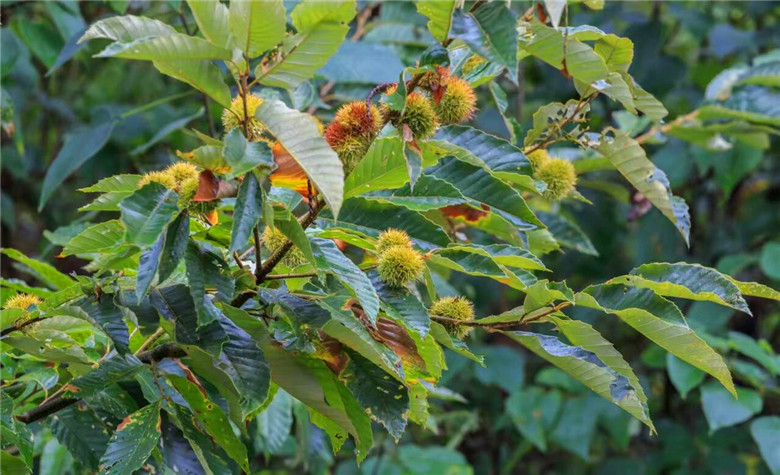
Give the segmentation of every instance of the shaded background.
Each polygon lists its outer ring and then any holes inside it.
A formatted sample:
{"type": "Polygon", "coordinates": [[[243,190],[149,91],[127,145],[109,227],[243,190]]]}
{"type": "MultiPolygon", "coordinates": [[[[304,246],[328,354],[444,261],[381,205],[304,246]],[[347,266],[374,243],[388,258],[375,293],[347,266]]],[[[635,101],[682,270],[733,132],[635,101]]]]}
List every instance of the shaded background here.
{"type": "MultiPolygon", "coordinates": [[[[754,318],[703,302],[684,308],[690,324],[724,354],[740,385],[755,392],[761,405],[717,399],[709,380],[610,317],[573,310],[614,342],[640,377],[650,398],[650,410],[660,435],[652,437],[634,421],[555,368],[540,369],[540,360],[497,338],[476,334],[471,345],[486,357],[487,369],[448,353],[449,371],[441,383],[456,393],[435,401],[428,429],[412,428],[397,446],[378,431],[378,447],[360,469],[363,473],[443,473],[468,473],[470,464],[475,473],[768,473],[750,431],[750,417],[780,413],[780,358],[771,347],[780,348],[780,307],[771,301],[751,299],[754,318]],[[527,436],[535,424],[544,428],[546,453],[527,436]]],[[[101,46],[76,44],[88,23],[122,12],[158,18],[179,28],[195,28],[186,5],[179,1],[0,2],[2,54],[2,232],[0,243],[56,263],[61,270],[83,272],[78,258],[55,259],[62,245],[97,216],[76,210],[93,198],[76,191],[108,175],[156,170],[175,160],[175,150],[187,150],[198,144],[188,129],[208,131],[210,120],[219,131],[219,106],[204,104],[199,95],[176,97],[189,87],[158,73],[150,63],[90,58],[101,46]],[[73,150],[72,164],[82,162],[39,210],[46,171],[68,135],[81,133],[105,145],[94,151],[84,142],[73,150]],[[124,113],[161,99],[163,103],[122,119],[124,113]],[[116,124],[107,134],[105,125],[113,120],[116,124]]],[[[672,225],[656,210],[645,211],[615,171],[586,177],[590,180],[616,184],[609,193],[581,188],[593,205],[567,201],[564,211],[578,223],[596,251],[582,253],[571,249],[544,258],[554,278],[578,289],[624,273],[643,262],[684,260],[712,266],[742,279],[780,287],[780,180],[777,136],[767,142],[735,143],[723,151],[706,150],[675,139],[648,146],[648,155],[668,175],[676,195],[684,197],[692,210],[691,247],[687,248],[672,225]]],[[[780,2],[609,2],[602,11],[572,5],[568,24],[588,24],[633,40],[636,54],[630,74],[668,107],[672,119],[701,105],[706,87],[719,72],[780,47],[780,2]]],[[[402,67],[411,64],[433,41],[411,2],[360,3],[360,8],[372,7],[371,20],[360,42],[346,44],[321,72],[322,78],[302,86],[287,100],[328,120],[334,105],[365,96],[376,83],[396,80],[402,67]],[[331,80],[334,84],[321,99],[317,93],[331,80]]],[[[521,61],[520,86],[502,83],[509,96],[509,114],[529,130],[533,112],[546,103],[577,97],[571,82],[549,65],[530,58],[521,61]]],[[[303,450],[294,437],[268,455],[269,468],[354,473],[357,469],[344,452],[334,457],[323,435],[314,430],[303,450]]],[[[450,283],[454,290],[475,300],[478,315],[496,314],[520,303],[521,294],[491,281],[453,274],[450,283]]],[[[633,120],[616,104],[602,97],[592,105],[592,131],[633,120]]],[[[485,87],[481,89],[476,126],[507,138],[509,134],[485,87]]],[[[23,276],[6,260],[2,261],[3,279],[23,276]]],[[[52,444],[61,459],[55,470],[69,470],[68,455],[52,444]]],[[[263,466],[266,448],[258,440],[258,466],[263,466]]],[[[518,13],[532,4],[512,3],[518,13]]],[[[581,249],[588,250],[587,242],[578,237],[581,249]]]]}

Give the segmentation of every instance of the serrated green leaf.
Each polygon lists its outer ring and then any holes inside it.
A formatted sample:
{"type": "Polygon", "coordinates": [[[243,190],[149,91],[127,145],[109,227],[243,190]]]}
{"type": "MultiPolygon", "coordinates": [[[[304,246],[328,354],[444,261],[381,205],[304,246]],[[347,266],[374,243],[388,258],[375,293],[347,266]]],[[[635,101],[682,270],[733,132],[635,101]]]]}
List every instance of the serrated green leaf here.
{"type": "Polygon", "coordinates": [[[182,213],[169,225],[166,232],[162,254],[158,271],[159,278],[158,282],[162,283],[173,273],[184,255],[189,238],[189,215],[186,213],[182,213]]]}
{"type": "Polygon", "coordinates": [[[121,310],[114,302],[113,295],[107,294],[102,294],[96,302],[89,298],[85,298],[81,299],[78,305],[89,317],[95,324],[102,328],[105,333],[111,338],[117,350],[121,353],[126,353],[129,349],[129,334],[127,326],[123,319],[123,315],[121,310]]]}
{"type": "Polygon", "coordinates": [[[260,186],[254,174],[247,174],[239,187],[238,194],[234,208],[229,251],[230,253],[243,250],[249,242],[253,229],[258,223],[262,215],[263,198],[260,186]]]}
{"type": "Polygon", "coordinates": [[[446,233],[437,225],[420,214],[402,207],[387,203],[373,201],[360,197],[356,197],[345,201],[342,211],[336,222],[327,212],[322,213],[322,218],[318,221],[323,229],[342,228],[351,230],[370,237],[377,238],[381,232],[387,229],[390,225],[394,228],[406,231],[419,247],[426,249],[445,246],[451,241],[446,233]]]}
{"type": "Polygon", "coordinates": [[[208,311],[205,301],[207,287],[216,289],[223,298],[229,299],[233,292],[233,282],[225,273],[229,270],[222,258],[213,252],[201,248],[194,240],[190,240],[185,251],[184,257],[186,266],[186,271],[189,288],[196,309],[198,326],[206,325],[214,321],[216,317],[212,312],[208,311]]]}
{"type": "Polygon", "coordinates": [[[109,192],[134,192],[138,187],[138,183],[142,177],[141,175],[131,174],[119,174],[102,179],[93,185],[88,187],[79,189],[79,191],[87,193],[96,192],[108,193],[109,192]]]}
{"type": "Polygon", "coordinates": [[[737,285],[727,276],[714,269],[695,264],[680,262],[676,263],[655,263],[645,264],[632,270],[629,275],[612,278],[607,283],[619,283],[641,288],[647,288],[660,295],[702,301],[708,301],[733,308],[749,314],[751,313],[737,285]]]}
{"type": "Polygon", "coordinates": [[[183,377],[172,375],[166,377],[186,401],[192,411],[192,416],[196,418],[203,428],[214,440],[244,471],[249,471],[247,455],[247,450],[239,437],[235,434],[231,425],[221,408],[216,404],[208,399],[202,389],[183,377]]]}
{"type": "Polygon", "coordinates": [[[406,414],[409,408],[409,399],[406,387],[395,379],[387,377],[387,373],[355,352],[348,352],[351,360],[339,376],[362,406],[369,409],[373,419],[383,425],[397,442],[402,436],[406,426],[406,414]]]}
{"type": "Polygon", "coordinates": [[[589,287],[577,295],[576,304],[614,314],[655,343],[684,361],[710,374],[721,382],[726,389],[733,393],[734,387],[730,373],[721,356],[711,348],[687,326],[682,314],[673,303],[647,289],[635,288],[617,284],[604,284],[589,287]]]}
{"type": "Polygon", "coordinates": [[[296,35],[286,38],[281,47],[282,58],[265,69],[258,68],[255,73],[262,85],[292,89],[313,76],[338,49],[345,37],[348,30],[348,24],[355,15],[355,5],[354,0],[335,2],[323,2],[308,0],[297,5],[290,15],[298,32],[296,35]]]}
{"type": "Polygon", "coordinates": [[[163,36],[144,37],[128,42],[117,42],[113,43],[94,56],[99,58],[112,57],[140,60],[159,61],[167,62],[176,61],[213,60],[217,59],[226,60],[233,58],[230,50],[215,45],[203,39],[179,33],[174,33],[163,36]]]}
{"type": "Polygon", "coordinates": [[[156,275],[161,262],[162,252],[164,248],[166,235],[162,233],[156,243],[142,252],[139,258],[138,269],[136,279],[136,287],[135,291],[137,299],[140,300],[145,296],[156,275]]]}
{"type": "Polygon", "coordinates": [[[381,279],[376,271],[372,271],[368,274],[375,288],[380,299],[380,307],[391,317],[403,323],[403,325],[421,337],[425,337],[429,333],[431,322],[430,317],[427,309],[413,293],[405,288],[397,288],[386,285],[381,279]]]}
{"type": "MultiPolygon", "coordinates": [[[[345,199],[378,190],[383,190],[403,187],[408,180],[402,141],[400,137],[394,136],[378,138],[374,141],[364,157],[347,177],[345,181],[345,199]]],[[[424,162],[424,166],[432,164],[424,162]]]]}
{"type": "Polygon", "coordinates": [[[370,280],[362,270],[341,252],[332,240],[319,238],[315,238],[310,241],[317,264],[318,269],[331,271],[342,284],[349,289],[359,302],[371,322],[375,322],[379,311],[379,298],[370,280]]]}
{"type": "Polygon", "coordinates": [[[27,269],[29,269],[28,273],[34,276],[51,288],[58,290],[67,288],[73,285],[74,281],[66,275],[60,272],[51,265],[35,259],[28,257],[16,249],[8,248],[3,248],[2,254],[15,261],[21,264],[27,269]]]}
{"type": "Polygon", "coordinates": [[[218,365],[225,370],[237,386],[241,394],[245,399],[242,403],[245,414],[251,414],[261,407],[268,396],[270,384],[270,369],[263,352],[249,334],[221,313],[218,320],[227,338],[222,347],[222,354],[219,359],[218,365]]]}
{"type": "Polygon", "coordinates": [[[48,168],[42,186],[38,209],[40,211],[56,189],[62,184],[65,179],[101,150],[110,137],[116,123],[113,119],[106,122],[92,126],[79,127],[65,135],[64,145],[48,168]]]}
{"type": "Polygon", "coordinates": [[[430,333],[438,343],[455,352],[465,357],[470,359],[483,366],[485,365],[483,356],[474,354],[463,341],[452,337],[441,324],[435,322],[431,322],[431,326],[430,333]]]}
{"type": "MultiPolygon", "coordinates": [[[[627,377],[613,369],[600,359],[598,355],[581,347],[566,345],[554,337],[535,333],[515,331],[504,333],[537,355],[551,363],[582,383],[597,394],[626,410],[642,420],[647,420],[638,394],[627,377]]],[[[588,331],[587,336],[583,338],[586,342],[598,345],[597,341],[590,339],[595,334],[588,331]]],[[[603,349],[602,355],[614,359],[614,353],[603,349]]]]}
{"type": "Polygon", "coordinates": [[[537,227],[544,227],[543,223],[535,216],[519,193],[511,187],[482,169],[451,157],[442,160],[434,167],[427,169],[426,173],[449,183],[459,190],[466,197],[488,206],[495,212],[498,212],[520,229],[533,229],[537,227]]]}
{"type": "MultiPolygon", "coordinates": [[[[230,108],[231,98],[230,89],[224,81],[222,73],[218,67],[210,61],[204,60],[157,60],[152,62],[157,70],[166,75],[188,84],[207,95],[216,101],[216,103],[226,108],[230,108]]],[[[189,3],[206,4],[213,2],[207,2],[198,1],[189,3]]]]}
{"type": "Polygon", "coordinates": [[[453,12],[451,26],[451,35],[467,44],[472,51],[490,60],[507,68],[508,73],[513,82],[517,83],[518,43],[516,31],[517,15],[504,4],[499,2],[483,4],[471,13],[458,9],[453,12]]]}
{"type": "Polygon", "coordinates": [[[565,38],[564,32],[536,22],[532,27],[533,37],[527,42],[520,41],[521,47],[528,53],[558,69],[563,70],[565,65],[566,71],[574,78],[588,84],[607,78],[608,69],[604,59],[600,56],[589,46],[573,38],[565,38]]]}
{"type": "Polygon", "coordinates": [[[620,401],[616,404],[646,425],[655,433],[655,428],[650,418],[647,403],[647,398],[637,376],[629,365],[611,343],[590,325],[580,321],[554,316],[550,316],[552,320],[570,343],[593,353],[605,364],[614,371],[628,379],[631,387],[636,394],[636,398],[627,398],[620,401]]]}
{"type": "Polygon", "coordinates": [[[640,144],[622,132],[614,131],[614,139],[610,141],[604,136],[598,147],[598,151],[613,164],[622,175],[674,224],[688,244],[690,228],[690,218],[687,206],[678,198],[673,196],[666,175],[649,160],[640,144]]]}
{"type": "MultiPolygon", "coordinates": [[[[346,433],[352,435],[356,442],[358,461],[362,460],[367,454],[372,442],[371,426],[368,417],[346,388],[334,378],[333,374],[322,361],[296,356],[274,345],[261,345],[271,366],[273,380],[292,396],[317,412],[346,433]]],[[[319,423],[327,422],[319,419],[319,423]]]]}
{"type": "Polygon", "coordinates": [[[93,39],[108,39],[124,43],[128,43],[141,38],[145,38],[171,35],[177,33],[175,29],[169,25],[161,21],[149,18],[130,15],[118,16],[103,19],[92,24],[89,28],[79,40],[79,43],[93,39]]]}
{"type": "Polygon", "coordinates": [[[255,436],[256,436],[255,442],[256,446],[261,445],[263,451],[267,453],[274,453],[279,450],[290,435],[293,420],[292,413],[292,408],[293,400],[288,393],[279,388],[268,407],[257,416],[257,420],[255,436]]]}
{"type": "Polygon", "coordinates": [[[160,408],[159,404],[154,404],[145,407],[125,418],[111,437],[105,452],[100,461],[100,473],[129,475],[141,468],[156,446],[161,434],[160,428],[161,424],[160,408]]]}
{"type": "Polygon", "coordinates": [[[344,174],[341,162],[337,155],[319,133],[315,120],[312,116],[289,108],[280,101],[268,100],[259,107],[255,116],[266,126],[269,131],[290,154],[301,167],[322,195],[332,211],[334,216],[338,216],[342,204],[344,192],[344,174]]]}
{"type": "Polygon", "coordinates": [[[246,54],[247,60],[256,57],[277,45],[285,36],[286,16],[284,4],[281,0],[273,0],[257,2],[253,1],[240,0],[235,2],[231,2],[229,8],[229,29],[232,36],[234,45],[246,54]]]}
{"type": "Polygon", "coordinates": [[[502,138],[492,135],[471,127],[459,125],[448,125],[440,128],[434,137],[421,143],[421,147],[428,153],[432,152],[440,156],[451,154],[459,159],[472,165],[484,168],[492,172],[497,177],[522,186],[528,186],[532,173],[530,161],[521,150],[502,138]],[[429,152],[429,147],[434,148],[429,152]]]}
{"type": "Polygon", "coordinates": [[[150,183],[126,198],[119,205],[121,212],[121,220],[125,227],[127,241],[144,248],[154,245],[169,223],[174,220],[179,210],[177,193],[157,183],[150,183]]]}
{"type": "Polygon", "coordinates": [[[72,388],[68,387],[68,392],[75,394],[82,398],[86,398],[90,397],[112,385],[124,380],[131,379],[145,367],[141,361],[130,353],[126,355],[117,355],[102,362],[97,368],[78,377],[69,383],[72,388]]]}
{"type": "Polygon", "coordinates": [[[224,147],[222,151],[226,162],[232,169],[228,176],[230,178],[242,175],[259,167],[262,171],[268,172],[275,167],[273,157],[270,146],[264,142],[249,142],[244,136],[239,128],[235,128],[226,134],[224,147]]]}
{"type": "Polygon", "coordinates": [[[754,85],[747,85],[738,88],[726,99],[722,101],[710,101],[700,108],[698,118],[702,120],[731,118],[740,119],[759,124],[764,124],[776,127],[780,125],[780,94],[775,89],[767,87],[754,85]]]}
{"type": "MultiPolygon", "coordinates": [[[[188,287],[178,284],[165,287],[159,287],[153,288],[150,294],[150,300],[155,309],[167,320],[173,323],[173,334],[174,340],[182,344],[199,346],[206,351],[215,354],[219,354],[223,343],[228,338],[218,322],[214,321],[198,328],[197,317],[197,312],[188,287]]],[[[212,305],[210,299],[203,307],[212,305]]],[[[210,314],[212,309],[208,308],[210,314]]]]}
{"type": "Polygon", "coordinates": [[[219,46],[228,47],[231,33],[229,23],[229,15],[228,8],[218,0],[187,0],[187,3],[200,30],[207,40],[219,46]]]}
{"type": "Polygon", "coordinates": [[[60,255],[65,256],[79,254],[86,254],[104,251],[114,248],[121,242],[124,235],[124,229],[121,223],[117,220],[111,220],[91,226],[72,238],[64,247],[60,255]]]}
{"type": "Polygon", "coordinates": [[[455,0],[420,0],[416,2],[417,11],[428,18],[427,26],[429,31],[437,41],[444,42],[448,37],[452,22],[452,16],[457,4],[455,0]]]}
{"type": "Polygon", "coordinates": [[[105,451],[111,435],[111,431],[93,409],[82,401],[57,412],[51,416],[50,426],[53,434],[62,445],[66,446],[71,454],[82,463],[93,470],[97,470],[101,457],[105,451]]]}
{"type": "Polygon", "coordinates": [[[422,175],[417,182],[413,191],[409,183],[396,190],[386,190],[371,192],[363,195],[364,198],[402,206],[413,211],[423,212],[463,203],[468,201],[457,189],[445,181],[426,175],[422,175]]]}

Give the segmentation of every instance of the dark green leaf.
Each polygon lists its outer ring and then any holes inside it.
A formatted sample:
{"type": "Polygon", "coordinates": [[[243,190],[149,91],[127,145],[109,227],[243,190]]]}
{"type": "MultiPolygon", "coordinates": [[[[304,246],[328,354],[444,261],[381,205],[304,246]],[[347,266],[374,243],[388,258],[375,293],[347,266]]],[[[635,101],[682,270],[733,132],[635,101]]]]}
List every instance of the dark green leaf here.
{"type": "Polygon", "coordinates": [[[380,368],[358,354],[353,352],[348,352],[351,361],[339,376],[363,407],[370,409],[372,417],[383,425],[397,442],[402,436],[406,426],[406,413],[409,408],[409,399],[405,385],[392,378],[388,378],[386,373],[380,368]]]}
{"type": "Polygon", "coordinates": [[[331,271],[342,284],[350,290],[360,303],[371,322],[375,322],[379,311],[379,299],[372,283],[363,271],[341,252],[332,240],[319,238],[313,238],[311,242],[313,252],[319,269],[331,271]]]}
{"type": "Polygon", "coordinates": [[[772,473],[780,473],[780,451],[777,450],[780,445],[780,417],[776,416],[765,416],[756,419],[751,423],[750,430],[752,436],[759,448],[762,457],[772,473]]]}
{"type": "Polygon", "coordinates": [[[131,379],[145,367],[141,361],[131,354],[122,356],[118,355],[104,361],[95,369],[75,379],[68,384],[74,388],[68,388],[68,391],[84,398],[90,397],[110,386],[124,380],[131,379]]]}
{"type": "Polygon", "coordinates": [[[167,226],[176,216],[178,212],[178,196],[175,191],[168,189],[157,183],[150,183],[123,200],[120,204],[121,216],[121,221],[125,225],[127,241],[144,248],[154,245],[167,226]]]}
{"type": "Polygon", "coordinates": [[[168,227],[165,237],[158,273],[159,277],[158,282],[163,282],[174,272],[185,252],[189,238],[189,228],[190,222],[188,213],[181,213],[168,227]]]}
{"type": "Polygon", "coordinates": [[[121,309],[114,303],[112,294],[104,294],[96,301],[86,298],[82,299],[79,306],[84,310],[95,323],[100,326],[113,341],[116,348],[120,353],[126,353],[129,349],[129,335],[127,326],[123,319],[123,315],[121,309]]]}
{"type": "Polygon", "coordinates": [[[161,434],[160,404],[152,404],[126,417],[114,433],[109,442],[105,453],[100,461],[100,472],[108,474],[130,474],[141,468],[156,446],[161,434]]]}
{"type": "Polygon", "coordinates": [[[61,185],[64,180],[102,149],[110,137],[116,122],[111,120],[101,124],[89,127],[80,127],[66,136],[63,147],[48,168],[42,187],[38,210],[40,211],[56,189],[61,185]]]}
{"type": "Polygon", "coordinates": [[[379,234],[390,226],[407,232],[417,245],[425,249],[445,246],[451,241],[446,233],[438,226],[420,214],[399,206],[369,200],[362,198],[350,198],[345,202],[340,215],[337,221],[331,218],[327,212],[323,213],[319,221],[323,228],[343,228],[355,231],[363,235],[376,238],[379,234]]]}
{"type": "Polygon", "coordinates": [[[234,209],[231,233],[231,242],[229,252],[240,251],[244,249],[248,243],[253,229],[258,223],[262,214],[263,199],[261,189],[256,177],[253,173],[249,173],[244,178],[239,188],[234,209]]]}
{"type": "Polygon", "coordinates": [[[750,389],[736,388],[736,397],[715,383],[709,383],[702,386],[701,391],[701,401],[703,410],[711,432],[738,424],[749,419],[754,415],[761,412],[764,403],[759,393],[750,389]]]}
{"type": "Polygon", "coordinates": [[[136,287],[135,291],[137,299],[140,300],[146,295],[158,271],[160,265],[163,249],[165,245],[166,234],[161,234],[156,243],[152,246],[144,250],[139,258],[138,271],[136,279],[136,287]]]}
{"type": "Polygon", "coordinates": [[[82,463],[93,470],[97,470],[101,456],[105,451],[111,435],[111,430],[95,411],[83,402],[75,404],[59,411],[51,417],[51,429],[53,434],[62,445],[66,446],[71,454],[82,463]]]}
{"type": "Polygon", "coordinates": [[[167,378],[186,401],[192,411],[193,415],[209,435],[214,438],[215,442],[226,451],[229,456],[245,471],[249,472],[246,448],[240,439],[234,432],[229,421],[220,407],[207,398],[204,390],[187,379],[176,375],[168,375],[167,378]]]}
{"type": "Polygon", "coordinates": [[[235,128],[226,134],[225,143],[223,150],[223,155],[227,164],[232,168],[229,178],[242,175],[259,167],[265,171],[269,171],[275,167],[273,158],[270,146],[264,142],[249,142],[243,134],[240,128],[235,128]]]}

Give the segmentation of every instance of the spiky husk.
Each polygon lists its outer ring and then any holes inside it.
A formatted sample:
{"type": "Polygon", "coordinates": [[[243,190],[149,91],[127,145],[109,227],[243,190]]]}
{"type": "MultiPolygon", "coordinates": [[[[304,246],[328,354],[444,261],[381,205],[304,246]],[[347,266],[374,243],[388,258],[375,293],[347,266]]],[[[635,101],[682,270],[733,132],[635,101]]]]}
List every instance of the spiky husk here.
{"type": "Polygon", "coordinates": [[[369,148],[372,140],[361,136],[355,136],[353,137],[349,137],[342,141],[335,149],[343,165],[345,176],[352,172],[365,155],[369,148]]]}
{"type": "Polygon", "coordinates": [[[564,159],[558,158],[552,158],[541,165],[535,172],[534,177],[547,183],[547,188],[543,194],[544,198],[554,201],[562,199],[569,195],[574,189],[576,184],[577,179],[575,169],[572,163],[564,159]]]}
{"type": "MultiPolygon", "coordinates": [[[[473,305],[469,300],[462,297],[443,297],[434,302],[429,310],[430,315],[443,317],[460,321],[474,321],[474,315],[473,305]]],[[[459,325],[453,322],[443,321],[441,323],[449,333],[457,338],[462,339],[466,337],[474,327],[465,325],[459,325]]]]}
{"type": "Polygon", "coordinates": [[[382,119],[379,109],[372,104],[369,109],[369,114],[366,113],[366,105],[365,101],[355,101],[346,104],[339,108],[334,117],[334,123],[339,123],[344,130],[350,135],[362,135],[368,137],[372,137],[379,133],[383,125],[382,119]]]}
{"type": "Polygon", "coordinates": [[[196,166],[187,162],[179,161],[169,166],[165,171],[168,174],[173,177],[178,184],[185,182],[185,181],[198,178],[199,172],[196,166]]]}
{"type": "Polygon", "coordinates": [[[177,185],[175,178],[164,171],[155,171],[144,174],[138,183],[138,187],[140,188],[150,183],[156,183],[160,184],[169,189],[175,189],[177,185]]]}
{"type": "Polygon", "coordinates": [[[437,116],[431,103],[427,98],[420,94],[416,93],[412,93],[407,96],[404,111],[396,126],[401,128],[401,124],[407,125],[410,129],[415,139],[424,139],[433,135],[439,125],[437,116]]]}
{"type": "Polygon", "coordinates": [[[387,249],[380,255],[377,270],[382,281],[392,287],[401,288],[410,283],[421,279],[424,267],[424,262],[422,257],[419,252],[411,248],[402,246],[395,246],[387,249]]]}
{"type": "Polygon", "coordinates": [[[195,195],[199,187],[199,180],[197,176],[191,178],[185,179],[178,187],[179,200],[179,204],[181,208],[187,207],[187,206],[195,195]]]}
{"type": "Polygon", "coordinates": [[[473,55],[467,59],[463,64],[461,68],[461,72],[463,76],[467,75],[478,68],[482,64],[486,62],[486,59],[478,55],[473,55]]]}
{"type": "Polygon", "coordinates": [[[19,293],[6,301],[3,307],[5,309],[12,309],[27,310],[30,306],[34,305],[38,305],[42,303],[42,300],[38,297],[34,295],[22,293],[19,293]]]}
{"type": "MultiPolygon", "coordinates": [[[[246,108],[248,120],[247,123],[247,139],[250,141],[256,141],[261,139],[264,128],[258,119],[255,118],[255,114],[259,106],[264,102],[263,99],[253,94],[249,94],[246,98],[246,108]]],[[[224,109],[221,116],[223,125],[226,133],[239,126],[243,132],[244,116],[244,99],[239,95],[232,100],[230,109],[224,109]]]]}
{"type": "Polygon", "coordinates": [[[410,248],[412,247],[412,242],[408,235],[405,231],[390,228],[380,234],[376,248],[378,256],[382,254],[388,249],[392,247],[399,246],[410,248]]]}
{"type": "Polygon", "coordinates": [[[418,85],[422,88],[430,90],[433,90],[444,85],[449,77],[450,72],[448,68],[440,66],[437,66],[435,71],[429,71],[421,75],[418,81],[418,85]]]}
{"type": "Polygon", "coordinates": [[[179,161],[173,164],[163,170],[150,172],[144,175],[138,183],[138,187],[140,188],[152,182],[159,183],[169,189],[179,192],[183,184],[193,180],[197,182],[199,174],[198,169],[191,163],[179,161]]]}
{"type": "MultiPolygon", "coordinates": [[[[279,230],[274,228],[266,227],[262,235],[262,240],[265,247],[272,253],[278,249],[287,241],[287,237],[279,230]]],[[[304,263],[306,259],[302,252],[294,245],[285,255],[281,261],[282,265],[293,268],[304,263]]]]}
{"type": "Polygon", "coordinates": [[[550,156],[547,150],[543,149],[539,149],[527,154],[527,156],[534,170],[538,170],[542,165],[550,160],[550,156]]]}
{"type": "Polygon", "coordinates": [[[343,165],[345,174],[349,174],[363,157],[383,125],[382,115],[376,106],[370,105],[369,114],[366,113],[366,103],[362,101],[356,101],[344,105],[337,112],[333,121],[325,130],[324,137],[331,147],[338,155],[343,165]]]}
{"type": "Polygon", "coordinates": [[[473,88],[465,81],[456,77],[448,77],[444,84],[446,88],[444,94],[439,102],[432,105],[441,124],[458,124],[470,120],[474,113],[476,106],[476,97],[473,88]]]}

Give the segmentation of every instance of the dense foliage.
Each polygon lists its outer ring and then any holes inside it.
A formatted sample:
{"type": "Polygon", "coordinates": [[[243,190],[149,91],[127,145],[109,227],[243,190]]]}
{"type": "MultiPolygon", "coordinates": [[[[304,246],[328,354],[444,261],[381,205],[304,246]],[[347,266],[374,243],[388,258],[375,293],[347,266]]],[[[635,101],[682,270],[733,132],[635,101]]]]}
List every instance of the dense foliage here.
{"type": "MultiPolygon", "coordinates": [[[[53,219],[73,205],[67,188],[95,174],[101,179],[77,186],[90,196],[79,217],[46,235],[59,252],[56,266],[9,246],[2,250],[2,469],[47,473],[160,471],[226,473],[274,468],[322,472],[337,460],[340,473],[426,473],[513,472],[522,462],[532,469],[581,469],[595,448],[602,455],[626,450],[634,437],[663,454],[646,458],[651,471],[700,467],[779,471],[780,417],[768,415],[777,403],[780,360],[767,340],[778,334],[780,292],[757,281],[778,276],[776,187],[771,160],[761,160],[780,124],[780,58],[770,37],[751,52],[729,31],[709,36],[714,55],[748,54],[731,68],[707,60],[691,75],[706,88],[702,100],[671,92],[681,59],[660,53],[661,7],[620,36],[599,28],[611,12],[598,2],[511,5],[501,2],[418,1],[358,5],[351,1],[154,2],[127,15],[127,4],[12,4],[11,28],[2,28],[4,222],[16,247],[27,248],[20,222],[28,200],[53,219]],[[29,178],[32,159],[56,153],[39,184],[29,178]],[[681,397],[698,391],[706,420],[688,415],[681,397]],[[61,138],[50,125],[79,116],[90,118],[61,138]],[[699,461],[690,433],[707,439],[713,451],[699,461]],[[699,193],[695,171],[711,178],[711,196],[699,193]],[[49,87],[30,91],[43,65],[49,87]],[[30,280],[11,279],[9,261],[30,280]],[[52,97],[60,80],[69,103],[52,97]],[[650,91],[665,92],[674,115],[650,91]],[[545,457],[560,449],[578,457],[545,457]],[[30,24],[22,15],[41,16],[47,20],[30,24]]],[[[709,19],[694,7],[672,46],[690,55],[709,19]]],[[[766,15],[755,25],[756,37],[776,26],[776,16],[766,15]]],[[[604,470],[624,470],[625,459],[607,459],[604,470]]]]}

